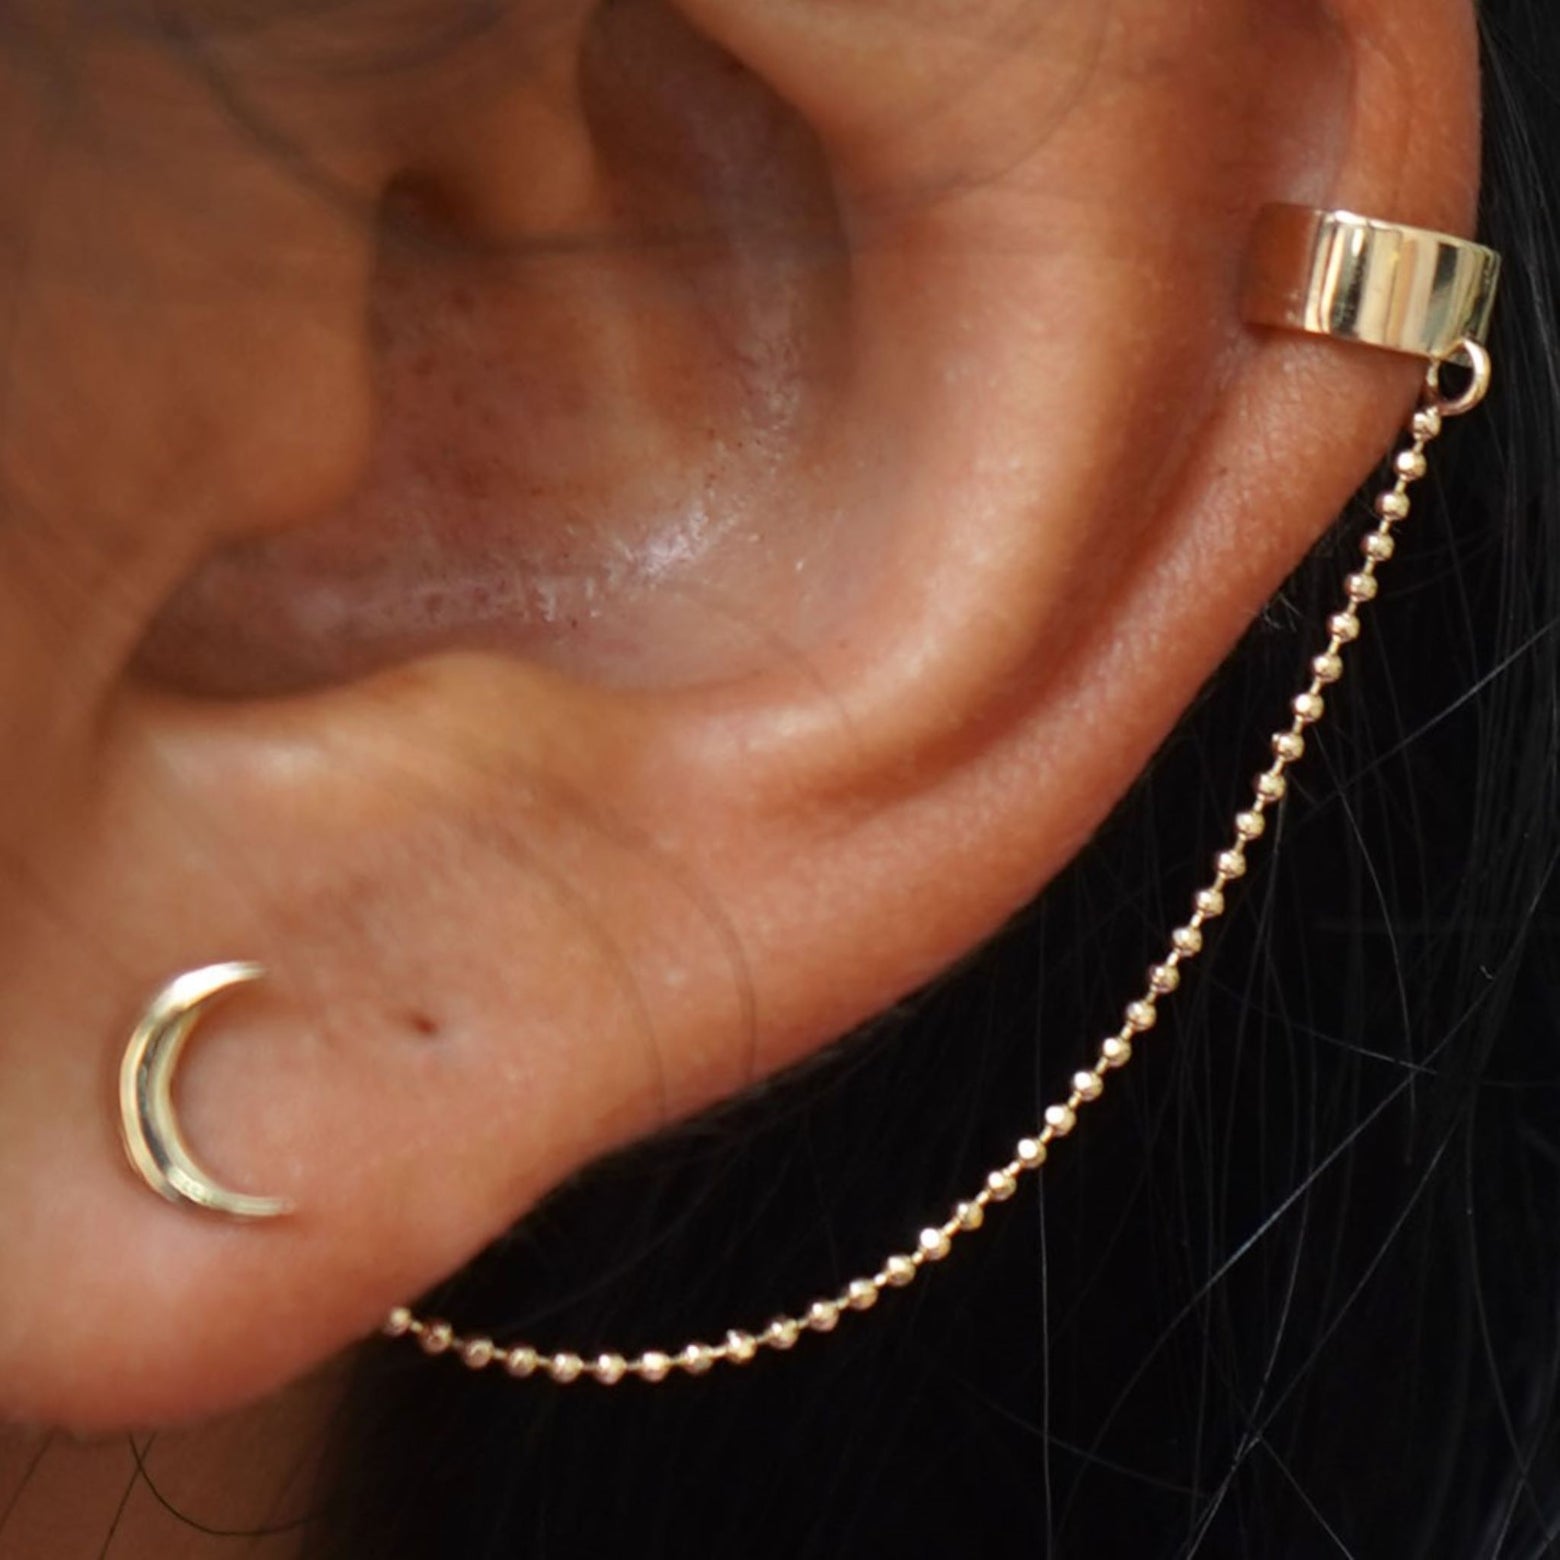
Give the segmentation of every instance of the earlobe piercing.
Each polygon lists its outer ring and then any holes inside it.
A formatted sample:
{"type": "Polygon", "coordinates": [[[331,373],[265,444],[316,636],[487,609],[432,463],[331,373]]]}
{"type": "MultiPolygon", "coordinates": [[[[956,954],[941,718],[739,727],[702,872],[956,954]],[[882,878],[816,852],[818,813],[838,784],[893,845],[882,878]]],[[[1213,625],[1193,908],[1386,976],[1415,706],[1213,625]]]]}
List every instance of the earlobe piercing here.
{"type": "Polygon", "coordinates": [[[172,1203],[199,1207],[238,1220],[267,1220],[290,1213],[293,1205],[281,1199],[246,1195],[226,1188],[198,1163],[183,1136],[171,1094],[179,1058],[206,1004],[233,988],[261,979],[265,971],[253,963],[222,963],[187,972],[168,983],[154,997],[133,1032],[122,1059],[119,1081],[120,1124],[122,1140],[129,1163],[147,1186],[172,1203]]]}

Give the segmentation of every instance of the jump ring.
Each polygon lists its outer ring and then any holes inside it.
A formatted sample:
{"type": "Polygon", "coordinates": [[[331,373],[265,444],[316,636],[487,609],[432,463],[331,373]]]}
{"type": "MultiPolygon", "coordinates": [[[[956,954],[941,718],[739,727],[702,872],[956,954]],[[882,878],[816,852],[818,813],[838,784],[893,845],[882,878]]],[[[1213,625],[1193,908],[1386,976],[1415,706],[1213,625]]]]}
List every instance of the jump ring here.
{"type": "Polygon", "coordinates": [[[1457,417],[1470,412],[1482,403],[1491,387],[1492,365],[1489,353],[1481,344],[1470,338],[1462,338],[1444,358],[1432,364],[1426,376],[1426,404],[1436,409],[1444,417],[1457,417]],[[1440,369],[1448,362],[1467,369],[1470,374],[1469,383],[1461,393],[1453,397],[1444,396],[1440,387],[1440,369]]]}

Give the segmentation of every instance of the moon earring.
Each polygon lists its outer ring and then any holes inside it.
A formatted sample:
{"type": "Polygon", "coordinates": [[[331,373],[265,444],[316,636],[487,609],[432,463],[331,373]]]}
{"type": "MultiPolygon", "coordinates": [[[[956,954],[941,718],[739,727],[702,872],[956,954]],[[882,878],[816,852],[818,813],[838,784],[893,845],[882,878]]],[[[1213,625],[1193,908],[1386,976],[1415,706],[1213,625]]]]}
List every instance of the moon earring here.
{"type": "Polygon", "coordinates": [[[262,978],[265,971],[256,964],[235,962],[211,965],[177,976],[155,995],[130,1037],[120,1067],[119,1098],[121,1138],[130,1166],[149,1188],[176,1205],[197,1207],[241,1221],[274,1219],[294,1211],[286,1200],[244,1194],[228,1189],[197,1162],[182,1132],[172,1097],[177,1064],[205,1006],[226,992],[262,978]]]}

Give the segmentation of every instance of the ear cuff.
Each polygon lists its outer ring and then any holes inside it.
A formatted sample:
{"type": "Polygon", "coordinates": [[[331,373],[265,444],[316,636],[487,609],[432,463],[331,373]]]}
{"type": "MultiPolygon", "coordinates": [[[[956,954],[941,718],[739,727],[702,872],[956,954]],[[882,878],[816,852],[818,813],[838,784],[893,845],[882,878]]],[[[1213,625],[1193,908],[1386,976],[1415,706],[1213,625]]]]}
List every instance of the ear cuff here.
{"type": "Polygon", "coordinates": [[[1443,233],[1364,217],[1345,211],[1323,211],[1275,203],[1259,212],[1248,257],[1243,312],[1248,323],[1307,333],[1426,359],[1437,365],[1451,360],[1478,372],[1489,328],[1500,277],[1501,257],[1488,247],[1443,233]]]}

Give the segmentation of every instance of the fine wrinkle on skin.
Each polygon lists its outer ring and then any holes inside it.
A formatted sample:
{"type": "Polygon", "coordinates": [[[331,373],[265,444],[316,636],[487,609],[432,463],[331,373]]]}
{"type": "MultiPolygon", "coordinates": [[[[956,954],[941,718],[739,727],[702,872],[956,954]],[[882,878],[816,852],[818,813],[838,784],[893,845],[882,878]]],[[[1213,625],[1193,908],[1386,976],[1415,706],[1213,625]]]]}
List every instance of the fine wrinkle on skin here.
{"type": "MultiPolygon", "coordinates": [[[[1058,133],[1090,92],[1101,88],[1096,75],[1109,55],[1117,0],[1074,0],[1073,5],[1038,7],[1020,2],[1006,19],[978,38],[979,47],[963,74],[938,86],[939,97],[931,103],[912,105],[905,122],[919,122],[921,136],[941,122],[954,125],[985,98],[1012,90],[1013,77],[1033,64],[1032,80],[1045,80],[1047,101],[1044,111],[1027,117],[1022,137],[1001,136],[988,148],[974,150],[955,128],[948,138],[959,143],[943,170],[931,169],[912,180],[896,180],[878,191],[864,191],[863,205],[874,225],[893,213],[953,202],[1021,176],[1022,168],[1058,133]]],[[[891,142],[901,139],[902,123],[883,138],[891,142]]]]}

